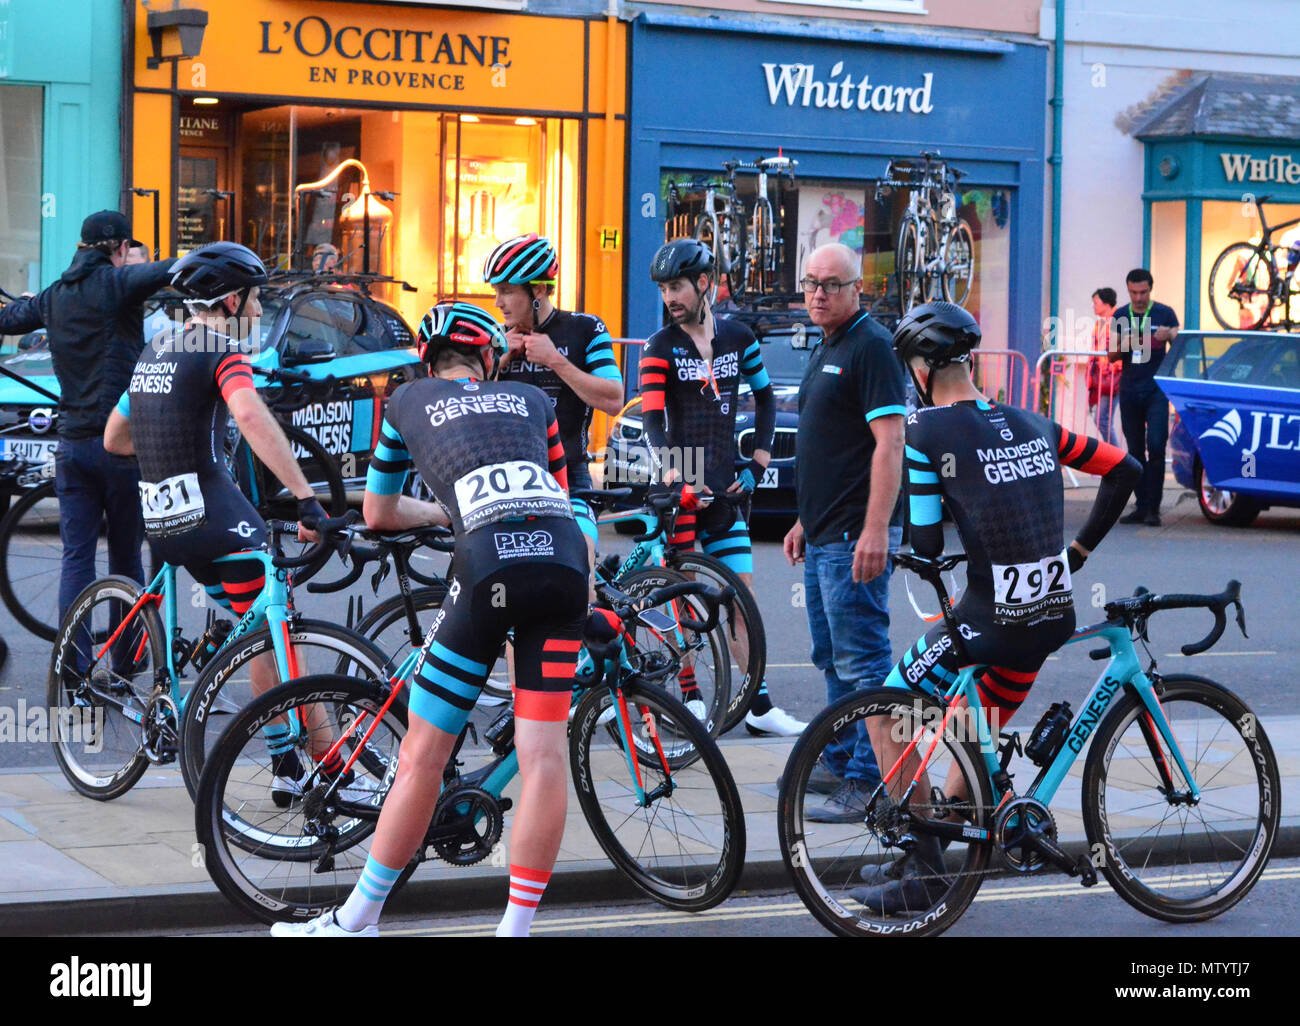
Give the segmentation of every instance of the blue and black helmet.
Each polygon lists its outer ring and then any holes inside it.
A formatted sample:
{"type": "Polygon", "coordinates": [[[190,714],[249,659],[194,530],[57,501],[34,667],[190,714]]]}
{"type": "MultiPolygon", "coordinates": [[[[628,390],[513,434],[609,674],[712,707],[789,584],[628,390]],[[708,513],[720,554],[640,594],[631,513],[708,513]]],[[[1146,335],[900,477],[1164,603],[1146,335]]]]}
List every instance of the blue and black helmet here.
{"type": "Polygon", "coordinates": [[[420,359],[432,364],[439,350],[446,345],[477,347],[481,354],[492,354],[490,359],[484,358],[485,368],[494,367],[507,352],[509,347],[503,328],[492,316],[476,306],[461,302],[445,302],[433,306],[422,320],[418,330],[417,351],[420,359]]]}

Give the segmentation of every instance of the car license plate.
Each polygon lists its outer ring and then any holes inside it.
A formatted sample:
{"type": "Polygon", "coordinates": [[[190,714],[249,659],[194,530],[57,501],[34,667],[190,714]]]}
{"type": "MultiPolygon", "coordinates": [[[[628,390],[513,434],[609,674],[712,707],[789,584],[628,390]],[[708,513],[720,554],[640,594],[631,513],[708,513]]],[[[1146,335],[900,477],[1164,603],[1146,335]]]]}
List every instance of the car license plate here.
{"type": "Polygon", "coordinates": [[[45,440],[6,438],[0,440],[0,454],[16,458],[33,463],[44,463],[53,459],[58,445],[57,439],[45,440]]]}
{"type": "Polygon", "coordinates": [[[761,479],[756,486],[762,488],[778,488],[778,468],[770,467],[765,470],[761,479]]]}

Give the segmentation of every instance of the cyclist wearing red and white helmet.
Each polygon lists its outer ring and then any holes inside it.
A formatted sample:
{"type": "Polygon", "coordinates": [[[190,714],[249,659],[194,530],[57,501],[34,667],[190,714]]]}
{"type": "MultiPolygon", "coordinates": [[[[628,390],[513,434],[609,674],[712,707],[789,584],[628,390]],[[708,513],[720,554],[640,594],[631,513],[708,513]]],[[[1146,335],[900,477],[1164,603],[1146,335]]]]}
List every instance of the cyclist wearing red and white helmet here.
{"type": "Polygon", "coordinates": [[[544,394],[528,384],[490,381],[509,346],[503,330],[487,313],[466,303],[434,306],[419,327],[419,350],[433,375],[400,386],[391,397],[368,475],[363,510],[371,528],[402,530],[433,523],[451,524],[455,532],[455,562],[447,598],[428,632],[410,689],[409,730],[402,741],[395,780],[384,805],[361,879],[343,906],[306,924],[276,924],[271,933],[282,936],[375,936],[384,900],[423,839],[436,805],[442,773],[509,630],[513,630],[516,655],[515,730],[523,789],[511,833],[509,901],[497,935],[524,937],[549,879],[563,834],[567,797],[567,714],[586,614],[588,566],[585,547],[567,499],[565,458],[553,409],[544,394]],[[437,506],[400,495],[412,464],[434,491],[437,506]]]}
{"type": "MultiPolygon", "coordinates": [[[[506,240],[496,247],[485,261],[483,280],[494,287],[497,306],[506,325],[510,349],[499,379],[525,382],[541,388],[554,407],[566,456],[571,489],[591,489],[592,483],[587,464],[587,433],[593,408],[615,416],[623,406],[623,384],[605,323],[594,315],[558,310],[552,302],[559,269],[557,253],[547,238],[529,234],[506,240]]],[[[573,500],[574,513],[589,542],[589,554],[594,554],[597,538],[594,518],[586,502],[573,500]]]]}

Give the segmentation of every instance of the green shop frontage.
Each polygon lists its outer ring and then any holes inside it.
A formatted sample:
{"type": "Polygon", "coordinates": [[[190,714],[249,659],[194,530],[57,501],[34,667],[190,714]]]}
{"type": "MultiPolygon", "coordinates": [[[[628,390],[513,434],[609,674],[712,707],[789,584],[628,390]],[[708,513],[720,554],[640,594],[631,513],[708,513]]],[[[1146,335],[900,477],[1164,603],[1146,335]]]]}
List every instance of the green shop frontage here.
{"type": "MultiPolygon", "coordinates": [[[[42,288],[56,279],[73,258],[83,217],[102,208],[124,209],[120,155],[122,56],[122,6],[119,0],[5,0],[0,3],[0,286],[13,295],[42,288]]],[[[151,225],[135,225],[139,237],[152,239],[151,225]]]]}
{"type": "MultiPolygon", "coordinates": [[[[1197,76],[1169,98],[1132,132],[1145,146],[1144,199],[1144,262],[1151,270],[1161,298],[1183,313],[1184,326],[1215,329],[1221,326],[1209,302],[1210,276],[1217,258],[1233,242],[1259,242],[1265,225],[1271,228],[1300,218],[1300,78],[1211,74],[1197,76]],[[1184,294],[1178,296],[1176,283],[1182,281],[1184,294]]],[[[1253,303],[1219,302],[1220,312],[1231,329],[1247,326],[1263,313],[1268,300],[1260,294],[1253,303]]],[[[1300,243],[1300,223],[1272,232],[1279,275],[1287,275],[1289,246],[1300,243]]],[[[1300,303],[1292,303],[1291,318],[1300,321],[1300,303]]],[[[1281,308],[1273,311],[1272,322],[1281,321],[1281,308]]],[[[1256,276],[1262,287],[1268,272],[1260,271],[1256,276]]],[[[1237,254],[1224,263],[1241,263],[1237,254]]]]}

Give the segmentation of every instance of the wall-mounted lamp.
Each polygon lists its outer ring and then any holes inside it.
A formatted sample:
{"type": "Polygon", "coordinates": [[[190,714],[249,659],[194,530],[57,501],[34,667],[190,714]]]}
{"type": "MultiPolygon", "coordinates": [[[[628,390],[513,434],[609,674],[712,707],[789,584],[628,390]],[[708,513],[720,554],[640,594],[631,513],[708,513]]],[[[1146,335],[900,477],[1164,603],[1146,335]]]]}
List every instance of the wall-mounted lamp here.
{"type": "Polygon", "coordinates": [[[148,0],[143,0],[147,11],[147,29],[152,47],[152,56],[148,57],[146,63],[148,68],[155,69],[165,61],[176,61],[196,58],[200,55],[202,41],[209,16],[206,10],[179,7],[179,0],[173,0],[172,10],[152,10],[148,0]]]}

